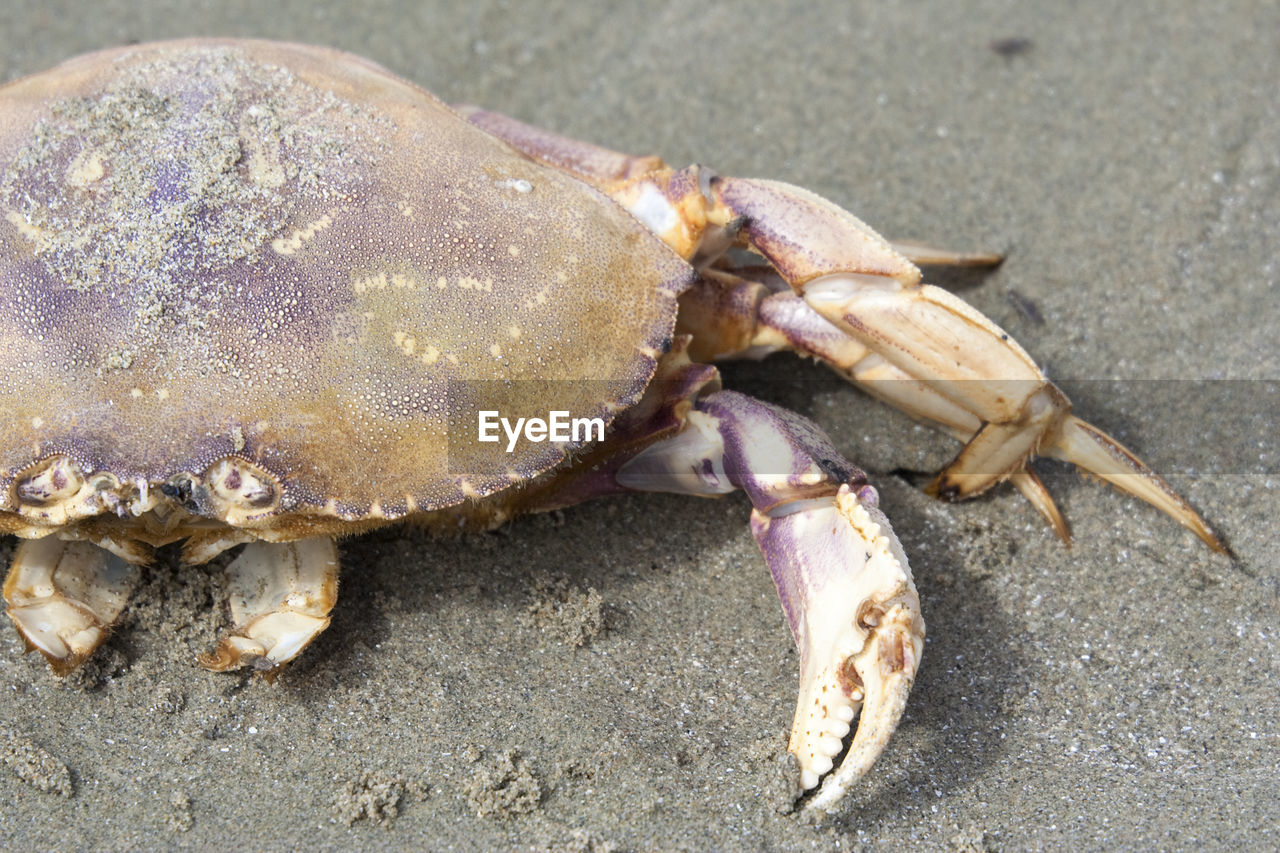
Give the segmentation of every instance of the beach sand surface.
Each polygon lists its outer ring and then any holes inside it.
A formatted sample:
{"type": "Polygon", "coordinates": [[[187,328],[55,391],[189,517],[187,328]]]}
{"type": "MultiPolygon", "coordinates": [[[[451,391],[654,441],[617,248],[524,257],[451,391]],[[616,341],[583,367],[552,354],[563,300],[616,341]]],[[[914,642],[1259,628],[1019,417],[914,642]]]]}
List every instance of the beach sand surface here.
{"type": "Polygon", "coordinates": [[[921,673],[893,743],[832,820],[814,825],[791,813],[787,745],[799,661],[747,523],[748,502],[653,495],[598,502],[453,542],[398,527],[342,542],[342,590],[331,628],[272,685],[245,674],[211,674],[192,664],[221,624],[222,568],[157,563],[108,644],[76,675],[58,680],[5,624],[0,642],[0,845],[15,850],[223,849],[780,850],[1261,849],[1280,845],[1277,616],[1280,590],[1276,428],[1280,314],[1280,5],[1263,1],[1160,5],[1097,2],[727,3],[195,2],[8,3],[0,38],[0,80],[13,79],[98,47],[191,35],[238,35],[326,44],[367,56],[452,102],[476,103],[600,145],[801,185],[832,199],[889,236],[1008,254],[993,273],[934,276],[1012,333],[1071,394],[1079,412],[1140,453],[1225,535],[1239,559],[1223,558],[1157,511],[1049,461],[1036,466],[1075,530],[1068,550],[1011,487],[957,506],[931,501],[918,487],[956,451],[952,441],[871,400],[817,365],[786,357],[723,367],[726,383],[814,418],[873,477],[916,574],[929,631],[921,673]]]}

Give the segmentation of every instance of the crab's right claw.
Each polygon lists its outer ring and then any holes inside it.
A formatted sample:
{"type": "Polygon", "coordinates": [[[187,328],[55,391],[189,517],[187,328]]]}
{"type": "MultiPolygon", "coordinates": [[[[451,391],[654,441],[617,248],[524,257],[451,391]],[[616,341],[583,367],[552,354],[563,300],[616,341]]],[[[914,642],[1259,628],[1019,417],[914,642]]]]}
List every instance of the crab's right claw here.
{"type": "Polygon", "coordinates": [[[925,630],[918,597],[905,556],[884,515],[877,509],[875,490],[865,486],[856,491],[843,485],[834,500],[800,501],[784,506],[785,515],[754,511],[751,526],[769,565],[801,655],[801,678],[798,702],[789,747],[800,763],[802,787],[809,790],[824,782],[806,808],[832,810],[855,780],[866,773],[884,750],[904,710],[922,654],[925,630]],[[835,764],[855,717],[859,717],[852,743],[838,768],[835,764]]]}

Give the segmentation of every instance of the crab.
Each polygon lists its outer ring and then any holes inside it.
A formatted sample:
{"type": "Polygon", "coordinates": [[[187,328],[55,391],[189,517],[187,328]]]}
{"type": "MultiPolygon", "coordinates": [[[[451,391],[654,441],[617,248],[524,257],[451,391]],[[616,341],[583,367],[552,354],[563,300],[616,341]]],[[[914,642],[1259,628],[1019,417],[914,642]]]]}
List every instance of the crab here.
{"type": "Polygon", "coordinates": [[[789,743],[810,808],[831,809],[883,751],[902,713],[922,656],[925,628],[908,561],[867,479],[812,422],[721,386],[714,361],[789,351],[817,359],[873,395],[959,439],[964,446],[928,488],[941,499],[964,499],[1009,480],[1066,540],[1066,524],[1028,463],[1037,454],[1066,460],[1161,509],[1220,551],[1225,546],[1178,493],[1116,441],[1072,414],[1068,401],[1010,336],[954,295],[921,282],[920,265],[993,265],[1001,258],[888,241],[830,201],[783,182],[725,177],[577,142],[476,107],[451,107],[367,60],[328,49],[262,41],[188,40],[97,52],[0,88],[0,532],[21,537],[2,591],[12,623],[60,675],[80,665],[107,637],[157,548],[180,542],[182,562],[197,565],[242,545],[227,567],[231,626],[199,663],[216,671],[248,666],[273,674],[328,626],[339,578],[336,539],[407,519],[443,532],[492,528],[520,514],[557,509],[600,496],[649,490],[712,497],[743,490],[752,505],[750,527],[774,580],[800,656],[800,689],[789,743]],[[501,417],[507,435],[485,434],[485,417],[501,417]],[[576,426],[556,436],[557,412],[576,426]]]}

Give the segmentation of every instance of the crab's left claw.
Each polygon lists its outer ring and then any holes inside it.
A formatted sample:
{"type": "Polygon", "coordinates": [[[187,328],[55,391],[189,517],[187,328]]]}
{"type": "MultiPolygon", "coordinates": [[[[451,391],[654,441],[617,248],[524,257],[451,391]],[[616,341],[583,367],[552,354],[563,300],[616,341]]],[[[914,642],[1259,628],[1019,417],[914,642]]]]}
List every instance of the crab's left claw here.
{"type": "Polygon", "coordinates": [[[811,789],[827,778],[807,807],[833,809],[853,781],[867,772],[884,750],[902,714],[922,656],[925,628],[907,559],[878,503],[877,493],[857,467],[846,461],[814,424],[794,414],[733,392],[722,391],[697,399],[681,433],[652,444],[628,461],[616,474],[616,483],[630,490],[667,491],[712,495],[742,488],[752,502],[751,528],[769,567],[801,658],[800,692],[788,749],[799,760],[802,789],[811,789]],[[844,759],[836,766],[855,718],[858,726],[844,759]]]}
{"type": "Polygon", "coordinates": [[[789,748],[800,762],[802,786],[810,790],[826,775],[823,785],[807,807],[830,810],[840,800],[852,782],[867,772],[885,748],[903,712],[923,650],[924,624],[907,560],[885,517],[876,506],[875,490],[865,486],[856,492],[845,484],[832,501],[799,501],[769,513],[754,511],[751,527],[768,563],[801,654],[800,688],[789,748]],[[857,730],[842,763],[830,774],[856,716],[857,730]]]}

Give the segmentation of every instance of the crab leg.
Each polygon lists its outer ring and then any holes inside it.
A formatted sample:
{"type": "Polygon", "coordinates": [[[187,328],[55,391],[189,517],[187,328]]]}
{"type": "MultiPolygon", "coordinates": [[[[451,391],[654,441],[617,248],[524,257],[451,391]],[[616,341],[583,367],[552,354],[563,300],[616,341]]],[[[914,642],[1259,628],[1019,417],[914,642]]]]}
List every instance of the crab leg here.
{"type": "MultiPolygon", "coordinates": [[[[825,320],[901,374],[934,393],[920,397],[921,405],[895,400],[914,416],[929,420],[939,398],[970,414],[979,424],[959,453],[928,488],[931,493],[951,501],[976,494],[1013,477],[1043,512],[1055,513],[1046,492],[1024,473],[1028,459],[1037,454],[1052,455],[1075,464],[1165,511],[1219,552],[1226,549],[1190,506],[1163,480],[1115,440],[1070,414],[1070,402],[1043,374],[1023,349],[995,324],[951,293],[920,282],[920,271],[884,239],[847,212],[807,190],[776,182],[715,177],[693,166],[680,172],[665,171],[622,185],[612,193],[675,248],[693,258],[702,239],[718,245],[729,232],[744,246],[764,257],[792,290],[825,320]]],[[[961,260],[920,249],[918,255],[945,262],[961,260]]]]}
{"type": "Polygon", "coordinates": [[[834,806],[854,779],[866,773],[885,747],[903,711],[923,651],[924,625],[908,562],[862,472],[843,459],[817,427],[801,417],[727,390],[698,399],[683,431],[648,446],[625,463],[613,476],[623,489],[715,495],[742,488],[752,502],[751,528],[768,564],[801,656],[800,688],[789,748],[800,762],[802,786],[807,790],[827,778],[809,805],[825,809],[834,806]],[[850,748],[835,772],[828,776],[858,711],[862,713],[850,748]]]}
{"type": "Polygon", "coordinates": [[[975,495],[1008,478],[1066,540],[1069,536],[1064,520],[1027,463],[1036,454],[1049,455],[1074,464],[1163,510],[1221,553],[1227,548],[1188,504],[1166,482],[1110,436],[1070,414],[1070,403],[1017,343],[982,314],[946,291],[923,283],[916,265],[989,266],[1001,261],[997,254],[955,252],[908,241],[891,243],[844,210],[811,192],[780,182],[720,177],[696,166],[676,172],[655,157],[634,157],[554,134],[490,111],[458,106],[459,114],[535,159],[568,171],[606,191],[703,272],[735,241],[764,257],[793,291],[849,339],[875,356],[845,375],[915,417],[942,426],[967,444],[927,490],[950,501],[975,495]]]}
{"type": "MultiPolygon", "coordinates": [[[[692,335],[692,356],[712,360],[731,358],[761,358],[778,351],[788,350],[818,359],[877,398],[966,442],[983,427],[977,416],[889,362],[823,318],[803,298],[793,292],[771,269],[755,267],[741,270],[705,269],[693,286],[680,297],[679,329],[692,335]],[[739,277],[738,272],[750,273],[751,279],[739,277]]],[[[1009,478],[1066,543],[1071,541],[1070,529],[1049,494],[1029,466],[1013,472],[1009,478]]],[[[960,256],[967,264],[971,256],[960,256]]]]}
{"type": "Polygon", "coordinates": [[[138,567],[88,541],[64,541],[52,535],[36,540],[25,540],[19,545],[3,588],[8,614],[30,648],[40,651],[57,674],[66,675],[80,665],[107,637],[139,580],[138,567]]]}
{"type": "Polygon", "coordinates": [[[261,670],[271,670],[297,656],[330,622],[329,613],[336,602],[338,561],[335,543],[328,537],[313,537],[288,543],[255,542],[248,544],[227,569],[230,580],[230,606],[234,627],[221,638],[215,652],[201,657],[200,664],[213,671],[223,671],[249,664],[261,670]]]}
{"type": "Polygon", "coordinates": [[[550,166],[567,171],[598,186],[608,187],[625,180],[643,175],[664,167],[662,160],[655,156],[633,156],[560,135],[526,123],[497,112],[466,104],[454,104],[451,108],[464,119],[526,154],[550,166]]]}
{"type": "Polygon", "coordinates": [[[997,253],[975,252],[963,252],[937,247],[914,241],[897,240],[891,243],[892,249],[912,263],[921,266],[980,267],[995,267],[1003,261],[1003,256],[997,253]]]}

